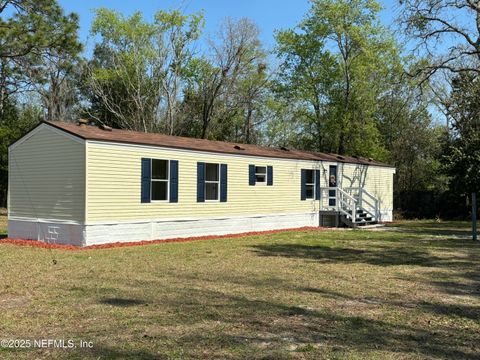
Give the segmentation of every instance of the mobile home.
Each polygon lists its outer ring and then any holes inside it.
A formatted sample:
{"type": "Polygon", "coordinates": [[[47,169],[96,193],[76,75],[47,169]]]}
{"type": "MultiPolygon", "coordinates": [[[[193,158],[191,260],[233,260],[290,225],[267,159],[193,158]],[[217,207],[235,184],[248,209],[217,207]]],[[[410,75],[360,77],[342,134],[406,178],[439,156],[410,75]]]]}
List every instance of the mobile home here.
{"type": "Polygon", "coordinates": [[[29,239],[82,246],[105,243],[163,239],[207,235],[214,235],[331,224],[352,226],[392,220],[394,167],[364,158],[223,142],[120,130],[65,122],[43,122],[9,147],[8,233],[10,238],[29,239]]]}

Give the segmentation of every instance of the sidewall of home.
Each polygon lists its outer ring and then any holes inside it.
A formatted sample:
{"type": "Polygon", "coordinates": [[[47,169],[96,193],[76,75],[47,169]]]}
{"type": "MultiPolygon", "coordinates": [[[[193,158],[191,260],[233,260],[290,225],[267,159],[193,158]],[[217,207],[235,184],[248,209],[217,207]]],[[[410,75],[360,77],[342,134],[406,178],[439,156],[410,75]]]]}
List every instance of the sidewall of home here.
{"type": "Polygon", "coordinates": [[[85,221],[85,141],[45,124],[41,124],[10,147],[9,152],[8,235],[12,238],[47,240],[49,232],[54,233],[59,232],[58,241],[81,244],[83,238],[78,236],[82,232],[77,229],[85,221]],[[55,224],[59,224],[57,229],[55,224]]]}
{"type": "Polygon", "coordinates": [[[301,200],[301,169],[318,169],[319,162],[244,156],[145,146],[87,141],[86,210],[86,224],[112,222],[125,222],[191,219],[210,219],[254,216],[260,214],[275,216],[285,214],[319,212],[319,200],[301,200]],[[141,162],[142,158],[178,160],[178,203],[160,202],[141,203],[141,162]],[[228,165],[227,202],[212,201],[197,202],[197,162],[224,164],[228,165]],[[253,186],[249,185],[249,164],[260,166],[273,166],[273,185],[257,184],[253,186]]]}
{"type": "Polygon", "coordinates": [[[379,205],[379,222],[389,222],[393,220],[393,177],[395,173],[395,169],[391,168],[367,165],[340,163],[338,167],[339,180],[342,188],[355,187],[362,187],[369,193],[378,199],[379,205]]]}

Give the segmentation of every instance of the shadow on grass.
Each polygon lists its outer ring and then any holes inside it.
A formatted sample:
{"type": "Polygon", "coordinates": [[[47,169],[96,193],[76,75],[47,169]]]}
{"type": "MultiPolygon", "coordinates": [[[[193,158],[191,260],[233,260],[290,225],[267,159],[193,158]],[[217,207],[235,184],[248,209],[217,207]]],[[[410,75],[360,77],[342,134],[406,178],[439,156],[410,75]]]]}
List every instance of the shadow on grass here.
{"type": "Polygon", "coordinates": [[[480,321],[480,306],[474,306],[458,304],[439,304],[423,303],[421,306],[423,310],[427,310],[427,311],[441,315],[453,316],[463,318],[467,318],[476,321],[480,321]]]}
{"type": "MultiPolygon", "coordinates": [[[[127,331],[129,343],[97,343],[95,348],[87,351],[94,358],[116,358],[163,359],[162,354],[170,354],[180,349],[182,358],[286,358],[291,354],[290,346],[309,349],[312,353],[309,358],[320,358],[325,348],[335,352],[334,357],[347,357],[352,352],[370,354],[380,351],[392,352],[403,358],[409,355],[431,357],[463,359],[478,359],[476,334],[439,323],[430,325],[414,325],[403,322],[402,318],[386,320],[378,317],[351,315],[344,312],[321,307],[315,308],[264,298],[260,292],[255,296],[184,285],[164,285],[163,293],[148,292],[136,297],[135,304],[148,304],[139,318],[137,309],[127,306],[120,323],[128,323],[131,329],[146,329],[140,333],[127,331]],[[182,330],[169,332],[167,328],[182,330]]],[[[337,292],[309,287],[298,287],[294,284],[279,283],[279,291],[295,293],[308,291],[323,297],[364,302],[375,306],[394,305],[403,306],[401,299],[361,299],[337,292]]],[[[422,311],[442,315],[452,315],[477,320],[479,316],[478,306],[460,306],[420,302],[409,305],[422,311]]],[[[129,282],[130,290],[139,291],[148,285],[147,289],[157,289],[161,286],[155,279],[147,284],[144,280],[140,284],[129,282]]],[[[123,327],[113,320],[103,331],[115,335],[123,327]]],[[[111,297],[100,302],[110,304],[107,300],[132,299],[116,289],[111,297]]],[[[90,291],[87,287],[81,294],[90,299],[90,291]]],[[[262,288],[261,283],[256,279],[253,283],[262,288]]],[[[248,283],[250,277],[245,277],[244,284],[248,283]]],[[[219,278],[215,281],[221,283],[223,279],[219,278]]]]}
{"type": "Polygon", "coordinates": [[[370,250],[357,249],[342,247],[333,247],[322,245],[287,244],[263,244],[253,246],[254,251],[260,256],[280,256],[290,258],[296,258],[316,261],[326,263],[362,263],[380,266],[412,265],[430,267],[446,266],[451,267],[464,267],[472,264],[472,261],[452,256],[448,256],[438,257],[425,250],[413,248],[379,246],[373,243],[370,250]]]}
{"type": "MultiPolygon", "coordinates": [[[[366,352],[373,351],[391,351],[404,354],[412,352],[445,358],[479,359],[476,353],[462,349],[462,345],[466,340],[473,341],[474,333],[456,337],[447,331],[442,332],[437,329],[416,327],[360,316],[352,316],[320,309],[311,309],[300,306],[293,306],[270,300],[251,299],[245,296],[239,296],[213,291],[190,289],[189,309],[185,307],[181,296],[168,303],[169,307],[182,309],[182,316],[196,317],[199,322],[209,320],[230,324],[229,329],[242,329],[241,333],[233,331],[223,331],[216,329],[189,332],[177,340],[186,348],[238,347],[261,352],[258,348],[267,343],[270,349],[286,349],[290,343],[299,347],[311,344],[328,344],[341,350],[366,352]],[[203,299],[209,299],[210,304],[206,305],[203,299]]],[[[469,314],[476,319],[476,313],[472,309],[469,314]]]]}
{"type": "Polygon", "coordinates": [[[136,299],[122,298],[108,298],[106,299],[102,299],[100,302],[103,304],[111,305],[121,307],[128,307],[133,306],[144,305],[145,301],[140,300],[136,299]]]}
{"type": "MultiPolygon", "coordinates": [[[[151,360],[153,359],[158,360],[169,359],[168,356],[159,354],[151,351],[143,350],[127,349],[119,348],[115,348],[104,346],[98,344],[94,344],[93,348],[84,350],[83,353],[86,359],[86,355],[89,354],[91,358],[98,359],[126,359],[151,360]]],[[[74,355],[69,358],[74,359],[79,359],[78,355],[74,355]]]]}
{"type": "Polygon", "coordinates": [[[462,282],[451,280],[440,280],[430,281],[429,283],[439,288],[443,289],[443,291],[451,295],[462,296],[473,296],[480,297],[480,277],[476,276],[471,276],[467,273],[468,274],[461,274],[462,282]],[[463,279],[470,280],[467,284],[463,283],[463,279]]]}
{"type": "Polygon", "coordinates": [[[480,244],[460,239],[453,239],[413,238],[399,232],[396,237],[388,236],[384,238],[361,239],[357,240],[353,238],[337,240],[337,244],[349,246],[332,246],[323,244],[317,241],[313,244],[283,243],[258,244],[251,247],[256,254],[262,257],[282,257],[317,262],[321,264],[366,264],[384,267],[395,266],[406,266],[430,268],[435,272],[439,271],[440,277],[432,277],[417,280],[436,287],[446,294],[455,295],[480,297],[480,261],[480,244]]]}
{"type": "Polygon", "coordinates": [[[413,233],[418,235],[441,236],[457,238],[469,239],[472,235],[470,226],[467,222],[449,221],[445,222],[444,221],[440,222],[406,222],[398,224],[390,225],[393,227],[406,233],[413,233]]]}
{"type": "MultiPolygon", "coordinates": [[[[358,297],[350,296],[337,292],[324,289],[320,289],[309,287],[301,288],[299,290],[318,294],[326,298],[335,299],[345,301],[350,301],[372,305],[387,305],[405,309],[420,309],[422,312],[441,315],[452,316],[479,321],[480,321],[480,305],[449,304],[445,303],[434,303],[423,301],[416,301],[394,300],[382,298],[370,297],[358,297]]],[[[470,291],[467,295],[473,295],[470,291]]],[[[472,290],[470,286],[469,290],[472,290]]],[[[464,294],[466,296],[466,290],[464,294]]]]}

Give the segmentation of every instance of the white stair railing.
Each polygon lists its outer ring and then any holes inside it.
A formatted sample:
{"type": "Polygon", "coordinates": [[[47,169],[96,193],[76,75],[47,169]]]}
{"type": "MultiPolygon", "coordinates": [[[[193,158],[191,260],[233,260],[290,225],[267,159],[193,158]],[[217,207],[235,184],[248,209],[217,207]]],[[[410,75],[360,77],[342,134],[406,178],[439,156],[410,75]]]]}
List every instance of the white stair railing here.
{"type": "Polygon", "coordinates": [[[348,193],[353,196],[358,200],[358,209],[362,210],[366,213],[371,216],[374,221],[378,221],[379,217],[379,203],[378,199],[368,192],[368,191],[361,187],[351,187],[343,189],[348,193]]]}
{"type": "Polygon", "coordinates": [[[368,213],[377,221],[379,220],[379,200],[363,188],[360,188],[360,199],[361,204],[360,205],[364,211],[368,213]]]}
{"type": "Polygon", "coordinates": [[[320,210],[337,211],[343,214],[353,223],[358,223],[357,218],[357,210],[361,210],[375,221],[379,221],[379,200],[363,188],[361,187],[350,187],[346,188],[334,187],[321,187],[321,197],[320,210]]]}
{"type": "Polygon", "coordinates": [[[320,209],[330,211],[338,211],[344,215],[354,223],[355,223],[356,219],[356,213],[358,200],[353,196],[339,187],[321,187],[321,200],[320,209]],[[334,204],[329,203],[333,200],[334,204]]]}
{"type": "Polygon", "coordinates": [[[349,194],[341,188],[337,187],[336,190],[338,206],[338,210],[348,218],[354,223],[356,222],[356,213],[358,200],[356,198],[349,194]]]}

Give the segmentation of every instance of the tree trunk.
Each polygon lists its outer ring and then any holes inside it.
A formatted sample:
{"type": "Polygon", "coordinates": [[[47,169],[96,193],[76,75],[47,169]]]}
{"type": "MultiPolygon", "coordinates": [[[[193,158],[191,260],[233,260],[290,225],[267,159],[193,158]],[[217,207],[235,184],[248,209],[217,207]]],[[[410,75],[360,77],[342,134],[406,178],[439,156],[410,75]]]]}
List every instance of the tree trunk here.
{"type": "Polygon", "coordinates": [[[477,207],[476,192],[472,193],[472,237],[475,242],[477,239],[477,207]]]}

